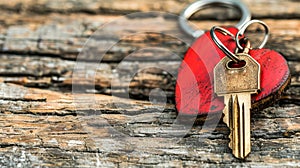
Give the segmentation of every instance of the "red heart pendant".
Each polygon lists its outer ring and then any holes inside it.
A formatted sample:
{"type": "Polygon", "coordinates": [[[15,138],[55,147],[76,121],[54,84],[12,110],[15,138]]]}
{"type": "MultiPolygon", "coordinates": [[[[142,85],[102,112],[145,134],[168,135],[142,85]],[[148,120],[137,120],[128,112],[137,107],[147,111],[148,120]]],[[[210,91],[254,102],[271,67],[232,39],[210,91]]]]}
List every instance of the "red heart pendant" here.
{"type": "MultiPolygon", "coordinates": [[[[218,112],[223,110],[224,106],[223,98],[215,96],[213,85],[213,71],[215,66],[222,58],[226,56],[213,42],[209,32],[206,33],[196,40],[196,41],[188,50],[180,67],[179,67],[175,93],[176,107],[179,113],[188,115],[203,114],[218,112]]],[[[250,50],[249,54],[261,65],[261,89],[259,93],[255,95],[252,95],[252,107],[257,108],[264,107],[266,104],[279,98],[280,94],[289,82],[290,76],[290,72],[286,61],[283,56],[273,50],[265,49],[256,49],[250,50]]],[[[236,42],[229,36],[216,32],[216,34],[222,43],[233,53],[236,48],[236,42]]],[[[231,27],[226,29],[234,35],[239,31],[235,28],[231,27]]]]}

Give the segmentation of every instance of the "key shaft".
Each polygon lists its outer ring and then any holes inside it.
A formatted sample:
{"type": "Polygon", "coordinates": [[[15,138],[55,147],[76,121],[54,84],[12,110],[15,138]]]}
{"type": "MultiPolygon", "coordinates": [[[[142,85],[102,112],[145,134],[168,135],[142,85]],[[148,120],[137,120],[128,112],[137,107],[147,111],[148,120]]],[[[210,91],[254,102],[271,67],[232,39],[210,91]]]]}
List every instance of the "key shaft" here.
{"type": "Polygon", "coordinates": [[[235,157],[243,159],[249,154],[251,150],[250,121],[250,107],[249,103],[251,103],[251,95],[246,93],[237,93],[239,94],[234,94],[234,96],[231,95],[228,102],[228,107],[227,107],[229,114],[228,113],[230,119],[228,125],[231,131],[229,132],[231,132],[229,136],[231,140],[229,144],[229,146],[232,150],[235,157]]]}

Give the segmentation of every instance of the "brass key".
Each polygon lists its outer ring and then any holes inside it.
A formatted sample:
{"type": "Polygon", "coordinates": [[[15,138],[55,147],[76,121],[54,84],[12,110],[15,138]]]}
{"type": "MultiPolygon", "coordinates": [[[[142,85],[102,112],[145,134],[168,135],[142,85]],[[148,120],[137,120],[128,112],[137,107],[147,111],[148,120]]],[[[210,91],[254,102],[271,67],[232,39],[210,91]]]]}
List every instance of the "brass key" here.
{"type": "Polygon", "coordinates": [[[260,67],[259,63],[247,54],[249,50],[248,49],[241,53],[235,55],[241,60],[239,63],[235,63],[227,56],[222,59],[216,66],[214,70],[214,85],[215,93],[219,96],[224,96],[224,101],[225,107],[223,111],[224,115],[223,121],[225,122],[230,129],[230,136],[229,134],[230,141],[229,146],[232,150],[233,155],[238,158],[243,159],[250,153],[251,149],[250,120],[251,98],[251,94],[257,93],[260,88],[260,67]]]}

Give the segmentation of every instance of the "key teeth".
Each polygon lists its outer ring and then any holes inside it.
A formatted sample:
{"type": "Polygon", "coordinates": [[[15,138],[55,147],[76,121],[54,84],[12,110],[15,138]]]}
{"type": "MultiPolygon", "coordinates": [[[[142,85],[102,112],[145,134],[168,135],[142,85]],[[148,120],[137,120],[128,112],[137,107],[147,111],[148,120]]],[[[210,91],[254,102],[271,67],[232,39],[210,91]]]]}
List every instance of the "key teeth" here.
{"type": "Polygon", "coordinates": [[[224,114],[223,118],[223,122],[226,124],[230,131],[229,136],[228,134],[229,141],[228,146],[231,150],[232,148],[232,129],[229,124],[227,119],[225,118],[229,116],[224,116],[227,114],[224,114]]]}
{"type": "Polygon", "coordinates": [[[230,130],[230,132],[228,136],[229,140],[229,144],[228,145],[231,150],[232,148],[232,137],[231,139],[232,135],[232,129],[227,121],[226,117],[229,117],[227,116],[225,117],[226,114],[224,114],[223,121],[227,126],[230,130]]]}
{"type": "Polygon", "coordinates": [[[231,150],[232,148],[232,144],[233,138],[232,140],[233,133],[232,135],[233,131],[229,118],[233,116],[229,116],[232,114],[233,106],[233,99],[232,95],[231,95],[228,101],[228,105],[227,110],[228,110],[227,112],[227,116],[225,117],[226,114],[224,114],[224,116],[223,120],[227,120],[225,121],[224,121],[229,128],[230,130],[229,136],[228,134],[229,141],[228,145],[231,150]]]}
{"type": "Polygon", "coordinates": [[[232,130],[229,125],[229,123],[227,123],[227,121],[225,117],[225,116],[224,114],[223,121],[227,126],[228,127],[230,132],[228,136],[229,140],[228,146],[231,150],[232,148],[232,137],[231,139],[232,135],[232,130]]]}
{"type": "Polygon", "coordinates": [[[223,121],[229,128],[229,124],[226,118],[227,117],[229,116],[225,116],[227,115],[225,113],[223,117],[223,121]]]}

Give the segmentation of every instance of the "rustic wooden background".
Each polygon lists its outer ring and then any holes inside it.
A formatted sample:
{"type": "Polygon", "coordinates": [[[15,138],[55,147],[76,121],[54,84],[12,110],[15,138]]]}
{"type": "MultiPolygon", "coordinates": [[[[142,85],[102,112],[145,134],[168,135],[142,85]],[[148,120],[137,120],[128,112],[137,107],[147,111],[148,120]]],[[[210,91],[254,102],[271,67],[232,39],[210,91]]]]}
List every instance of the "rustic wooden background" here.
{"type": "MultiPolygon", "coordinates": [[[[252,152],[246,160],[242,161],[235,159],[228,148],[228,128],[221,122],[213,132],[204,131],[200,122],[194,125],[184,138],[168,137],[167,131],[176,117],[174,105],[174,84],[176,79],[170,74],[158,69],[145,69],[131,78],[123,77],[125,81],[130,82],[130,99],[112,97],[110,93],[117,93],[127,88],[121,84],[111,89],[112,73],[125,56],[147,46],[167,48],[182,57],[188,47],[178,40],[159,33],[151,33],[135,35],[121,39],[104,57],[95,77],[96,83],[94,89],[88,90],[72,95],[72,74],[76,61],[76,57],[86,41],[98,28],[111,21],[133,12],[159,11],[177,14],[193,0],[138,1],[130,0],[25,0],[0,0],[0,7],[0,95],[0,167],[126,167],[131,166],[186,167],[245,166],[296,167],[300,166],[300,24],[300,0],[243,0],[251,9],[253,18],[264,20],[269,26],[272,34],[266,47],[282,53],[288,61],[292,76],[292,82],[280,101],[265,109],[252,113],[252,152]],[[160,88],[165,91],[169,101],[163,112],[160,106],[152,106],[147,99],[150,91],[155,88],[160,88]],[[131,108],[120,110],[113,103],[132,104],[131,108]],[[74,96],[83,100],[78,105],[73,100],[74,96]],[[91,96],[96,103],[88,103],[91,96]]],[[[126,60],[124,71],[133,71],[131,67],[143,67],[157,65],[168,67],[174,72],[180,63],[180,59],[169,57],[168,52],[154,53],[145,51],[135,53],[131,59],[126,60]],[[136,60],[148,60],[137,65],[136,60]]],[[[130,24],[140,25],[132,30],[137,32],[156,22],[165,24],[162,31],[171,33],[179,30],[176,19],[158,14],[154,15],[123,17],[122,22],[117,22],[114,32],[122,34],[121,27],[130,24]]],[[[226,11],[224,16],[231,18],[229,22],[217,20],[212,11],[203,11],[201,19],[192,21],[200,28],[207,29],[213,25],[234,24],[235,14],[226,11]]],[[[75,86],[87,86],[92,82],[80,77],[73,80],[75,86]]],[[[99,64],[88,57],[84,61],[86,66],[97,68],[99,64]]],[[[110,40],[109,36],[97,40],[104,43],[110,40]]],[[[101,30],[105,33],[112,30],[101,30]]],[[[223,16],[221,11],[217,16],[223,16]]]]}

